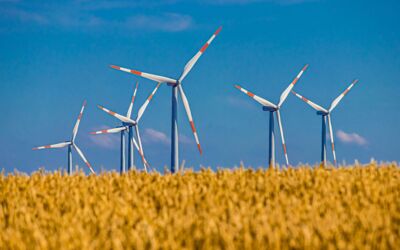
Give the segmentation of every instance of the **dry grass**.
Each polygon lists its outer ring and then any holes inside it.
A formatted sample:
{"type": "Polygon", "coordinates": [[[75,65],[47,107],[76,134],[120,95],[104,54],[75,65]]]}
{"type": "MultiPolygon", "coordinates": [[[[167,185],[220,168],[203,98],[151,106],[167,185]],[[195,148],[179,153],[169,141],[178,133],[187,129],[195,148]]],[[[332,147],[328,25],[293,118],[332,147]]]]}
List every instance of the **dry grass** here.
{"type": "Polygon", "coordinates": [[[328,170],[303,167],[279,171],[249,170],[244,169],[211,171],[203,169],[200,173],[187,172],[183,174],[171,175],[148,174],[133,172],[123,175],[109,173],[86,177],[82,174],[67,177],[59,173],[45,174],[36,173],[29,177],[20,175],[0,176],[0,248],[5,249],[161,249],[354,249],[397,249],[400,245],[400,168],[390,164],[378,166],[372,164],[368,166],[328,170]]]}

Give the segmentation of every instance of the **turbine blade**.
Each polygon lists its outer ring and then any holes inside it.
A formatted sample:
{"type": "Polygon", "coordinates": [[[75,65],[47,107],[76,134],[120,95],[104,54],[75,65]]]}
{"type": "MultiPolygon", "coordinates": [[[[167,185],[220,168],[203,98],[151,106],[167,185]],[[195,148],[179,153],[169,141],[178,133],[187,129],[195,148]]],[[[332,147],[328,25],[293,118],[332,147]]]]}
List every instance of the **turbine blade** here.
{"type": "Polygon", "coordinates": [[[131,116],[132,110],[136,95],[138,87],[138,82],[136,82],[136,86],[134,90],[133,96],[132,97],[131,102],[129,106],[128,111],[126,116],[129,118],[131,118],[131,116]]]}
{"type": "Polygon", "coordinates": [[[274,104],[270,102],[265,99],[260,97],[245,89],[238,85],[235,85],[235,88],[239,89],[239,90],[255,100],[256,101],[262,105],[265,106],[273,108],[277,108],[278,107],[274,104]]]}
{"type": "Polygon", "coordinates": [[[116,128],[106,129],[93,132],[89,133],[92,134],[104,134],[117,133],[122,131],[127,130],[127,127],[118,127],[116,128]]]}
{"type": "Polygon", "coordinates": [[[139,130],[138,126],[135,126],[135,130],[136,134],[138,140],[139,148],[142,153],[141,152],[142,159],[146,173],[148,171],[147,168],[146,162],[147,163],[144,159],[145,159],[144,154],[144,153],[141,141],[139,130]]]}
{"type": "Polygon", "coordinates": [[[286,163],[289,167],[289,164],[287,152],[284,136],[282,124],[281,120],[280,111],[278,110],[276,111],[277,119],[280,131],[282,144],[285,157],[286,161],[286,163]]]}
{"type": "Polygon", "coordinates": [[[49,145],[41,146],[33,148],[32,150],[50,149],[51,148],[63,148],[71,144],[71,142],[63,142],[61,143],[53,144],[49,145]]]}
{"type": "Polygon", "coordinates": [[[301,95],[292,90],[291,92],[306,103],[310,105],[313,108],[318,111],[319,111],[323,112],[328,113],[328,111],[322,107],[317,104],[313,102],[301,95]]]}
{"type": "Polygon", "coordinates": [[[329,109],[329,112],[331,112],[339,103],[342,99],[351,89],[358,81],[358,79],[355,79],[346,89],[346,90],[337,97],[332,103],[329,109]]]}
{"type": "Polygon", "coordinates": [[[331,143],[331,147],[334,160],[334,165],[336,166],[337,163],[336,158],[335,146],[334,141],[332,125],[330,114],[327,115],[328,119],[328,123],[330,136],[331,143]]]}
{"type": "Polygon", "coordinates": [[[110,66],[113,68],[119,70],[137,75],[160,83],[166,83],[175,84],[178,82],[174,79],[170,78],[153,74],[142,72],[135,70],[125,68],[113,65],[110,66]]]}
{"type": "Polygon", "coordinates": [[[136,141],[132,135],[131,139],[135,147],[139,153],[141,157],[143,162],[144,162],[145,168],[146,173],[147,171],[147,167],[150,168],[150,166],[146,159],[145,158],[143,152],[139,147],[137,142],[136,141]]]}
{"type": "Polygon", "coordinates": [[[129,118],[114,112],[103,107],[99,105],[97,105],[99,109],[100,109],[104,111],[112,116],[116,117],[119,120],[126,123],[132,124],[136,124],[137,123],[133,120],[129,118]]]}
{"type": "Polygon", "coordinates": [[[91,165],[86,158],[82,152],[76,144],[73,144],[73,146],[79,155],[90,170],[92,174],[95,174],[95,172],[92,167],[91,165]]]}
{"type": "Polygon", "coordinates": [[[290,92],[294,86],[297,82],[308,67],[310,65],[306,64],[299,73],[289,85],[282,93],[280,97],[280,100],[278,106],[279,107],[283,104],[290,92]]]}
{"type": "Polygon", "coordinates": [[[78,131],[80,123],[84,110],[84,109],[86,105],[86,99],[83,104],[80,112],[75,125],[73,129],[73,132],[71,141],[74,142],[74,141],[76,137],[76,135],[78,131]]]}
{"type": "Polygon", "coordinates": [[[191,70],[198,60],[202,55],[215,38],[220,32],[222,28],[223,27],[219,27],[209,39],[201,48],[188,62],[185,66],[183,71],[179,79],[179,82],[183,81],[183,80],[191,70]]]}
{"type": "Polygon", "coordinates": [[[191,126],[194,137],[200,154],[202,154],[202,149],[200,144],[199,141],[196,129],[194,123],[190,108],[189,103],[183,90],[182,85],[179,85],[178,87],[183,101],[184,107],[186,111],[189,122],[191,126]]]}
{"type": "Polygon", "coordinates": [[[152,92],[148,97],[144,103],[140,108],[138,112],[138,115],[136,119],[136,123],[137,121],[138,123],[141,118],[149,103],[152,99],[156,92],[160,86],[160,83],[158,83],[154,90],[152,92]]]}

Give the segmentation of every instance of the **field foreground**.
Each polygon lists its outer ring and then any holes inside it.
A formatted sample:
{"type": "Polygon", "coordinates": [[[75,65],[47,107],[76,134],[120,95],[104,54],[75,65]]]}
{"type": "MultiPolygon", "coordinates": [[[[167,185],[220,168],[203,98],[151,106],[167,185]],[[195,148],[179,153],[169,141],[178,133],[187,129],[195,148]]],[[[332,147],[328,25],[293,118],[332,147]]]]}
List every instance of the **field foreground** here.
{"type": "Polygon", "coordinates": [[[30,176],[0,174],[0,248],[5,249],[125,249],[129,248],[144,249],[334,249],[397,249],[400,245],[400,167],[390,164],[378,166],[372,164],[368,166],[327,170],[302,167],[288,170],[257,170],[245,169],[191,172],[173,175],[148,174],[133,172],[123,175],[109,173],[86,177],[82,173],[72,176],[64,176],[60,173],[48,174],[37,173],[30,176]]]}

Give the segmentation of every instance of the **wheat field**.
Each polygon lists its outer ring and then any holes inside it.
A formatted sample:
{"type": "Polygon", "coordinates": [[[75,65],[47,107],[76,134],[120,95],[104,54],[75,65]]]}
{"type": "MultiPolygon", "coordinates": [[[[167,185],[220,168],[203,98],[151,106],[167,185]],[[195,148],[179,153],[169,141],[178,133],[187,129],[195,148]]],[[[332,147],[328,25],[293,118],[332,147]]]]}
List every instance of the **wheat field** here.
{"type": "Polygon", "coordinates": [[[397,249],[400,245],[400,168],[395,164],[385,164],[377,165],[372,163],[364,166],[351,166],[327,169],[304,166],[280,170],[270,170],[241,168],[215,171],[204,169],[198,172],[188,171],[174,175],[154,173],[148,174],[133,171],[123,175],[115,173],[103,173],[96,176],[85,176],[82,172],[69,177],[59,172],[49,173],[35,173],[30,176],[18,174],[0,174],[0,249],[218,249],[397,249]]]}

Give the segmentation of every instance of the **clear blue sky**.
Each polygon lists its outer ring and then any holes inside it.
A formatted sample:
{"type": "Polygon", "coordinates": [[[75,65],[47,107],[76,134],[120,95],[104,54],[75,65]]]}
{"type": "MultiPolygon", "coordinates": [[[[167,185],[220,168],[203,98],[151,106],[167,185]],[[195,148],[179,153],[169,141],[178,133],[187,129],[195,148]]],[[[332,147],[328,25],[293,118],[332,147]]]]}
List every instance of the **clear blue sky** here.
{"type": "MultiPolygon", "coordinates": [[[[181,102],[179,107],[180,132],[182,136],[181,159],[186,159],[186,166],[233,166],[242,161],[247,165],[257,166],[266,165],[268,116],[259,105],[235,89],[233,84],[240,84],[273,102],[278,102],[279,96],[306,62],[311,65],[295,87],[296,91],[325,107],[356,77],[361,80],[343,100],[332,114],[338,161],[354,162],[354,158],[364,162],[373,157],[378,160],[399,161],[400,87],[400,1],[394,1],[221,0],[215,1],[120,1],[45,1],[0,0],[0,111],[2,115],[0,126],[0,167],[12,172],[14,168],[29,172],[41,166],[51,169],[66,165],[66,150],[52,150],[32,151],[31,147],[53,143],[69,139],[83,100],[88,102],[77,139],[77,143],[95,168],[118,169],[119,159],[119,135],[93,138],[88,132],[119,124],[95,106],[101,104],[117,112],[126,113],[135,81],[139,80],[138,98],[134,108],[134,115],[155,84],[150,81],[108,68],[109,63],[172,77],[178,77],[183,67],[220,25],[224,28],[184,81],[184,87],[191,106],[204,154],[199,156],[181,102]]],[[[321,120],[312,109],[291,94],[281,110],[290,163],[295,164],[302,162],[314,163],[319,160],[321,120]]],[[[143,117],[141,127],[145,151],[150,164],[160,169],[169,163],[170,107],[171,88],[162,85],[143,117]]],[[[281,145],[277,137],[277,161],[284,162],[281,145]]],[[[75,153],[73,162],[84,166],[75,153]]]]}

